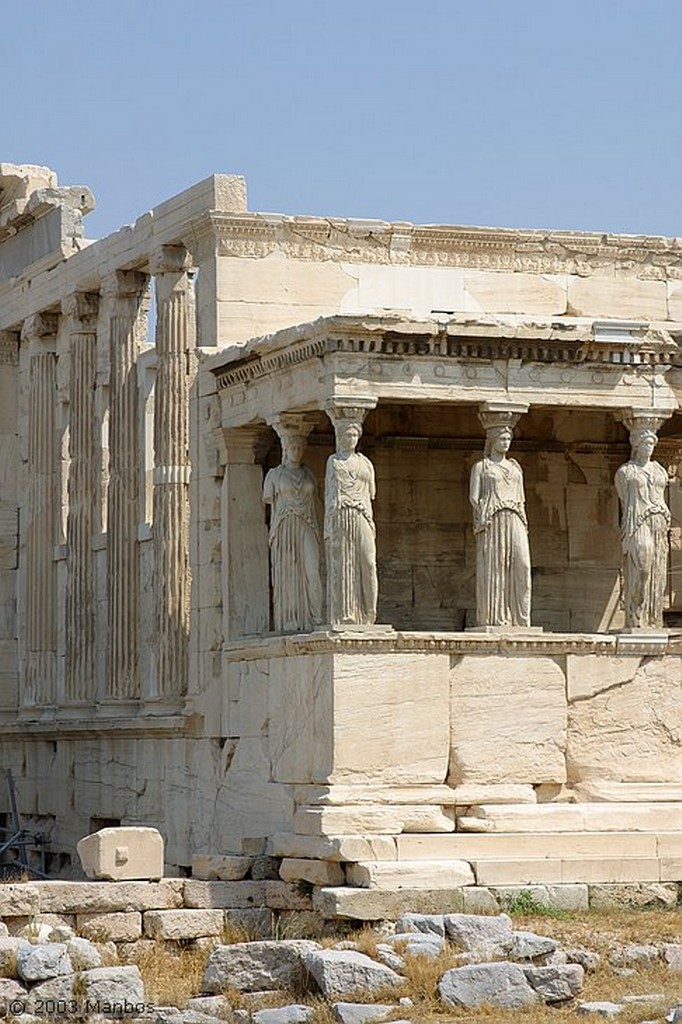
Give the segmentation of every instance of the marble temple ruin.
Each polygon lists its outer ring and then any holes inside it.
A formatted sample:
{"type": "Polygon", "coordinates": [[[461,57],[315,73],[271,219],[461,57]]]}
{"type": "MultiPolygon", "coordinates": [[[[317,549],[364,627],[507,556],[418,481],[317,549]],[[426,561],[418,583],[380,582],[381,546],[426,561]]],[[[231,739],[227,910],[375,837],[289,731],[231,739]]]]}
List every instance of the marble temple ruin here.
{"type": "Polygon", "coordinates": [[[12,769],[25,819],[48,834],[52,872],[77,872],[76,842],[103,825],[157,826],[165,838],[168,873],[189,874],[194,857],[264,851],[283,859],[283,876],[327,882],[325,899],[339,906],[357,890],[529,883],[682,881],[682,243],[680,239],[559,231],[493,229],[255,213],[247,209],[245,182],[237,176],[213,175],[100,241],[87,241],[82,222],[95,203],[86,187],[62,187],[48,168],[0,164],[0,767],[12,769]]]}

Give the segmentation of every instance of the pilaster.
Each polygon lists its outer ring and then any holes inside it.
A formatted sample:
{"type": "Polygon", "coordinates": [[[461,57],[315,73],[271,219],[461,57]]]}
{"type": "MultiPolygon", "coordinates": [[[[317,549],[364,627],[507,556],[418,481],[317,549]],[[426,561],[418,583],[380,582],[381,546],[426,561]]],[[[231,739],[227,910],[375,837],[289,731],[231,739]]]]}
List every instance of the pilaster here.
{"type": "Polygon", "coordinates": [[[267,429],[261,425],[223,431],[227,457],[221,502],[223,566],[223,635],[225,641],[246,635],[261,634],[269,631],[270,610],[269,604],[268,540],[262,501],[263,471],[258,459],[268,435],[267,429]]]}
{"type": "Polygon", "coordinates": [[[67,317],[70,359],[69,392],[69,445],[70,471],[68,481],[66,633],[65,701],[70,704],[91,701],[95,698],[95,562],[93,539],[99,465],[95,407],[97,320],[99,309],[99,296],[95,293],[75,292],[62,301],[62,312],[67,317]]]}
{"type": "Polygon", "coordinates": [[[139,426],[136,361],[141,346],[137,324],[143,292],[147,283],[146,275],[135,272],[115,272],[102,283],[110,308],[110,471],[107,518],[107,554],[108,642],[106,694],[109,699],[136,699],[139,695],[138,655],[139,576],[137,535],[139,512],[140,472],[139,459],[139,426]]]}

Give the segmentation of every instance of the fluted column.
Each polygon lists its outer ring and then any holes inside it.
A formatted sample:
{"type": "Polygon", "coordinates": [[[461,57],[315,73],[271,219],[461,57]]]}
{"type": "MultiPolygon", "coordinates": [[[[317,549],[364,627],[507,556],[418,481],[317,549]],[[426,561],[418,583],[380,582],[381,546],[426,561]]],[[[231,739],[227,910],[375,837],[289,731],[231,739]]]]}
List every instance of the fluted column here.
{"type": "Polygon", "coordinates": [[[153,505],[154,583],[156,627],[156,698],[175,698],[187,692],[190,596],[189,577],[189,479],[190,472],[188,413],[191,290],[187,270],[187,253],[183,247],[166,246],[156,256],[150,269],[154,275],[157,307],[156,336],[157,365],[154,398],[154,476],[153,505]]]}
{"type": "Polygon", "coordinates": [[[138,647],[139,586],[138,537],[140,473],[139,458],[139,419],[136,359],[141,345],[137,321],[142,293],[146,285],[146,275],[133,272],[116,272],[103,282],[110,309],[110,475],[108,491],[107,576],[108,614],[107,697],[111,699],[134,699],[139,696],[138,647]]]}
{"type": "Polygon", "coordinates": [[[26,707],[46,705],[55,703],[56,639],[56,575],[54,557],[57,506],[55,413],[56,401],[56,357],[54,349],[57,320],[55,314],[38,315],[26,320],[22,332],[22,342],[28,345],[30,350],[27,464],[26,547],[24,585],[25,615],[25,654],[21,704],[26,707]]]}
{"type": "Polygon", "coordinates": [[[95,410],[95,393],[97,322],[99,299],[97,293],[73,293],[62,302],[62,311],[68,318],[70,362],[69,393],[70,422],[69,437],[70,470],[68,482],[65,697],[67,703],[79,703],[95,700],[95,562],[92,544],[97,496],[98,452],[95,410]]]}

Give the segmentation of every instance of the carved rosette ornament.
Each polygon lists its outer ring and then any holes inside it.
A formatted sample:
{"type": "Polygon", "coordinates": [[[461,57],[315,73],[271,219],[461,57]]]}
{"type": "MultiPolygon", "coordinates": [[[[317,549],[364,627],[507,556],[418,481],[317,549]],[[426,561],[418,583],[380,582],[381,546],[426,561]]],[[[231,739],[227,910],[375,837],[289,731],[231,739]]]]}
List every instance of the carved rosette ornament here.
{"type": "Polygon", "coordinates": [[[282,460],[279,466],[269,470],[264,481],[263,502],[271,507],[269,537],[274,628],[276,632],[290,632],[311,631],[323,622],[323,595],[320,568],[320,534],[317,504],[317,481],[311,469],[301,461],[313,423],[302,414],[286,413],[274,418],[271,423],[281,442],[282,460]]]}
{"type": "Polygon", "coordinates": [[[368,625],[376,622],[378,589],[375,527],[372,505],[376,492],[374,467],[367,457],[356,451],[366,413],[376,406],[376,399],[337,399],[327,404],[326,411],[335,429],[336,450],[327,461],[325,481],[325,510],[324,531],[327,559],[328,616],[332,625],[368,625]]]}
{"type": "Polygon", "coordinates": [[[623,597],[626,629],[663,629],[663,608],[667,584],[670,514],[665,498],[669,477],[663,466],[650,459],[658,441],[657,432],[669,414],[647,409],[632,409],[621,413],[621,418],[630,435],[631,459],[616,471],[615,484],[620,503],[620,528],[623,557],[623,597]]]}
{"type": "Polygon", "coordinates": [[[470,481],[470,499],[473,510],[473,527],[476,540],[476,579],[477,621],[479,626],[508,627],[529,627],[531,604],[531,570],[522,468],[517,461],[506,456],[513,438],[513,429],[522,413],[527,411],[528,406],[486,402],[479,410],[479,419],[486,432],[486,443],[483,458],[473,466],[470,481]]]}

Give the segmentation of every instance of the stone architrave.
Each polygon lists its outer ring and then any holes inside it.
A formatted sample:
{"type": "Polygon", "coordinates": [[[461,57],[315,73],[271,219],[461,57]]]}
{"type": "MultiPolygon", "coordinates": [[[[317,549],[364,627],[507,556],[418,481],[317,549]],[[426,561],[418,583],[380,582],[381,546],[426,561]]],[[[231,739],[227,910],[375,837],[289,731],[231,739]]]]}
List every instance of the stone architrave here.
{"type": "Polygon", "coordinates": [[[323,597],[320,565],[319,522],[317,504],[317,482],[311,469],[301,462],[308,434],[314,425],[301,414],[288,413],[277,416],[271,424],[278,435],[282,449],[281,465],[267,471],[263,489],[263,502],[271,506],[269,537],[274,627],[276,632],[310,631],[321,624],[323,597]]]}
{"type": "Polygon", "coordinates": [[[328,616],[332,625],[354,625],[373,624],[376,620],[378,589],[375,528],[372,506],[376,491],[374,467],[367,457],[356,451],[366,413],[376,405],[376,399],[336,399],[327,405],[326,411],[333,424],[336,438],[336,451],[327,460],[325,483],[325,509],[324,534],[326,543],[328,616]]]}
{"type": "Polygon", "coordinates": [[[477,621],[479,626],[506,627],[530,627],[531,596],[530,557],[522,470],[517,461],[506,457],[513,437],[513,428],[522,412],[527,411],[527,406],[492,403],[484,403],[479,410],[479,418],[486,432],[486,443],[483,458],[473,466],[470,481],[470,499],[473,509],[473,527],[476,538],[476,575],[477,621]]]}
{"type": "Polygon", "coordinates": [[[81,702],[94,698],[95,658],[95,565],[92,539],[94,530],[93,515],[93,499],[97,492],[98,456],[98,440],[96,430],[95,398],[97,323],[100,299],[96,293],[77,292],[70,295],[62,302],[62,310],[67,319],[70,341],[71,367],[69,397],[70,422],[69,437],[70,471],[68,481],[66,624],[66,652],[65,697],[67,702],[81,702]]]}
{"type": "Polygon", "coordinates": [[[137,323],[143,294],[147,285],[147,276],[140,273],[118,271],[104,280],[103,287],[110,306],[110,471],[107,517],[107,558],[108,637],[106,693],[109,699],[136,699],[139,695],[138,660],[139,596],[138,533],[140,476],[139,449],[139,418],[136,362],[141,342],[137,323]]]}
{"type": "Polygon", "coordinates": [[[154,399],[154,466],[153,521],[157,656],[155,697],[179,697],[187,690],[190,591],[189,562],[189,480],[190,475],[188,410],[190,381],[188,352],[191,342],[191,286],[187,270],[188,259],[186,250],[179,246],[164,246],[152,261],[151,270],[154,275],[157,307],[156,338],[157,366],[154,399]]]}
{"type": "Polygon", "coordinates": [[[633,409],[623,413],[622,419],[630,434],[631,459],[616,471],[615,482],[621,509],[621,538],[623,553],[623,591],[626,629],[663,629],[663,605],[667,582],[669,535],[671,515],[665,499],[669,476],[663,466],[650,459],[658,440],[657,431],[667,417],[652,410],[633,409]]]}
{"type": "Polygon", "coordinates": [[[28,319],[23,326],[21,339],[31,347],[29,378],[28,475],[28,523],[26,537],[26,627],[26,653],[21,704],[29,706],[55,703],[57,626],[56,613],[56,576],[54,558],[55,530],[57,505],[56,440],[55,412],[57,397],[55,338],[57,330],[57,315],[39,314],[28,319]]]}

